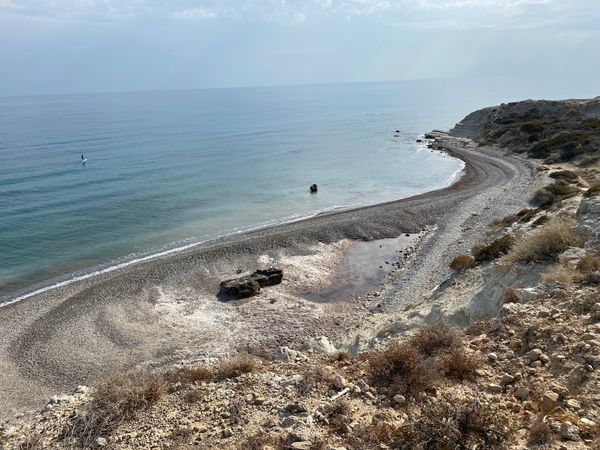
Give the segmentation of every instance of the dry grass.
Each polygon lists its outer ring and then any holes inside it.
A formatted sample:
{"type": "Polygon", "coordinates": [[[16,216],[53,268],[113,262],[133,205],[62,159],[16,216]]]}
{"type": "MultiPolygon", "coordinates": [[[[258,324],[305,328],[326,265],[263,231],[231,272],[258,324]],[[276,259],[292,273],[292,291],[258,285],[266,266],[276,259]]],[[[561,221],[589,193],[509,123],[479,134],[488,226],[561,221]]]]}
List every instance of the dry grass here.
{"type": "Polygon", "coordinates": [[[301,381],[297,385],[297,389],[300,396],[304,396],[325,385],[329,385],[333,383],[335,377],[335,373],[332,369],[322,365],[318,365],[318,366],[310,368],[303,373],[301,381]]]}
{"type": "Polygon", "coordinates": [[[421,353],[427,356],[435,355],[441,351],[457,347],[462,345],[462,340],[460,335],[456,329],[451,327],[444,322],[438,322],[433,324],[422,326],[410,340],[410,344],[414,347],[421,353]]]}
{"type": "Polygon", "coordinates": [[[554,438],[553,433],[550,426],[547,422],[540,421],[533,424],[529,431],[529,435],[528,444],[536,446],[547,444],[551,442],[554,438]]]}
{"type": "Polygon", "coordinates": [[[172,384],[178,382],[184,384],[192,384],[205,381],[211,381],[214,377],[212,370],[203,366],[186,366],[184,367],[180,367],[171,372],[167,372],[165,375],[165,380],[172,384]]]}
{"type": "Polygon", "coordinates": [[[464,271],[475,266],[475,260],[473,256],[467,255],[458,255],[450,262],[449,267],[454,270],[458,272],[464,271]]]}
{"type": "Polygon", "coordinates": [[[440,361],[440,366],[441,372],[447,377],[459,381],[475,378],[476,372],[482,365],[481,358],[474,354],[469,354],[462,348],[454,348],[447,354],[442,357],[440,361]]]}
{"type": "Polygon", "coordinates": [[[585,254],[580,260],[577,264],[576,268],[578,271],[583,273],[588,272],[595,272],[600,271],[600,254],[585,254]]]}
{"type": "Polygon", "coordinates": [[[15,447],[16,450],[41,450],[45,448],[43,443],[42,436],[39,432],[29,431],[24,437],[15,447]]]}
{"type": "Polygon", "coordinates": [[[543,262],[556,260],[559,255],[571,246],[580,246],[583,242],[583,238],[571,230],[572,222],[563,220],[555,220],[542,227],[517,243],[507,257],[508,262],[543,262]]]}
{"type": "Polygon", "coordinates": [[[521,301],[522,299],[520,294],[514,289],[510,287],[506,287],[504,290],[503,298],[502,302],[505,303],[517,303],[521,301]]]}
{"type": "Polygon", "coordinates": [[[214,379],[218,381],[230,378],[236,378],[243,374],[253,372],[257,370],[259,366],[258,360],[249,354],[242,353],[224,358],[220,363],[214,374],[214,379]]]}
{"type": "Polygon", "coordinates": [[[382,386],[387,386],[392,387],[395,392],[399,392],[406,395],[414,396],[418,393],[433,386],[439,377],[434,366],[426,364],[426,359],[413,347],[407,343],[393,343],[385,349],[373,353],[369,359],[370,369],[370,374],[375,384],[382,386]]]}
{"type": "Polygon", "coordinates": [[[267,448],[279,449],[283,449],[286,447],[284,443],[281,439],[274,436],[269,435],[263,432],[259,432],[247,438],[240,446],[240,448],[251,450],[263,450],[267,448]]]}
{"type": "Polygon", "coordinates": [[[496,219],[491,222],[491,226],[504,228],[510,226],[519,220],[520,216],[517,214],[510,214],[500,219],[496,219]]]}
{"type": "Polygon", "coordinates": [[[559,282],[564,284],[569,285],[573,283],[573,272],[569,269],[559,265],[557,265],[550,268],[549,270],[542,274],[542,279],[546,282],[559,282]]]}
{"type": "Polygon", "coordinates": [[[372,352],[366,357],[369,364],[369,373],[374,384],[390,388],[393,394],[398,393],[414,397],[420,392],[424,391],[436,385],[442,376],[446,376],[455,380],[461,380],[472,376],[479,365],[476,359],[465,354],[462,337],[457,330],[442,322],[421,327],[412,338],[405,342],[399,343],[393,343],[383,349],[372,352]]]}
{"type": "Polygon", "coordinates": [[[580,281],[587,284],[596,285],[600,284],[600,254],[586,254],[581,258],[576,267],[576,268],[580,275],[578,278],[580,281]]]}
{"type": "Polygon", "coordinates": [[[482,408],[476,401],[463,405],[459,401],[449,400],[443,400],[424,404],[420,416],[408,421],[396,428],[388,424],[373,424],[360,430],[352,436],[351,448],[369,449],[380,449],[382,444],[387,448],[418,449],[443,449],[500,448],[507,437],[498,431],[500,427],[492,413],[482,408]]]}
{"type": "Polygon", "coordinates": [[[339,434],[347,433],[349,429],[348,426],[352,421],[352,410],[348,402],[342,400],[329,405],[326,405],[323,412],[325,417],[329,420],[329,427],[332,432],[339,434]]]}
{"type": "Polygon", "coordinates": [[[93,446],[98,437],[108,435],[111,431],[122,423],[135,417],[137,413],[156,403],[165,393],[165,383],[163,378],[153,375],[122,372],[112,372],[97,384],[91,400],[69,423],[64,433],[66,439],[74,438],[84,447],[93,446]]]}
{"type": "Polygon", "coordinates": [[[472,251],[475,261],[480,262],[493,260],[509,252],[515,241],[514,235],[506,234],[486,245],[478,245],[473,247],[472,251]]]}

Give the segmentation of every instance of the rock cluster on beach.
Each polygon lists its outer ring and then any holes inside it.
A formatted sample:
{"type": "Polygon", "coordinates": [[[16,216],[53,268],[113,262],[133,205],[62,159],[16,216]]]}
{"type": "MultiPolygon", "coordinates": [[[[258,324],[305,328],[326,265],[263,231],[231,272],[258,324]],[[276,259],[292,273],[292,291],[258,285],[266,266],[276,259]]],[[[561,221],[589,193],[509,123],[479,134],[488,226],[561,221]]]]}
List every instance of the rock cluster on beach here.
{"type": "Polygon", "coordinates": [[[221,290],[224,294],[238,298],[244,298],[253,296],[258,294],[261,288],[278,284],[280,284],[283,278],[283,273],[282,269],[270,268],[263,270],[258,270],[249,275],[223,281],[220,285],[221,290]]]}

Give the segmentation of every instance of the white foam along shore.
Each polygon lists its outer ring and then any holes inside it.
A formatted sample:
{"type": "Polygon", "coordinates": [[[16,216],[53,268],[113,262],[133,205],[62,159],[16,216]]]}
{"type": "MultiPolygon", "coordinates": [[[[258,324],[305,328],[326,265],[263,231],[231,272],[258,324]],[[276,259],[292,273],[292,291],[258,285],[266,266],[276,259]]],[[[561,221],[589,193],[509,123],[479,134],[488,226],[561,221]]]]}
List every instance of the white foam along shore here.
{"type": "MultiPolygon", "coordinates": [[[[306,220],[321,215],[333,214],[337,212],[346,211],[388,203],[384,201],[361,205],[342,205],[315,212],[305,216],[299,216],[295,215],[286,217],[279,220],[248,227],[232,231],[213,237],[181,246],[177,246],[143,256],[130,258],[118,263],[99,268],[82,269],[83,274],[72,276],[65,275],[54,278],[60,280],[30,291],[25,288],[20,290],[25,292],[0,303],[0,308],[6,307],[34,296],[81,281],[119,270],[137,264],[182,252],[223,239],[246,233],[263,230],[278,226],[306,220]]],[[[465,162],[459,159],[461,163],[458,169],[451,174],[445,187],[449,187],[459,181],[465,169],[465,162]]],[[[423,194],[431,191],[421,191],[406,197],[400,197],[391,201],[400,200],[423,194]]]]}

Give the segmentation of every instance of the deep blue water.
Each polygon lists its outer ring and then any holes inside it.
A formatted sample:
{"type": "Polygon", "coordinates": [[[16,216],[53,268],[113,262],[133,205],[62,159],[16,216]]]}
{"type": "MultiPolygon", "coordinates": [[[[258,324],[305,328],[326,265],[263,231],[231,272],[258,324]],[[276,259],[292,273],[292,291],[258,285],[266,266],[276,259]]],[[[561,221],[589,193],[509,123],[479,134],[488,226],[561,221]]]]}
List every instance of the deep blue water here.
{"type": "Polygon", "coordinates": [[[415,138],[433,128],[448,128],[473,109],[494,100],[489,92],[434,82],[399,82],[287,87],[227,89],[138,93],[0,98],[0,303],[28,290],[126,260],[253,227],[298,218],[333,208],[371,204],[446,186],[460,167],[461,162],[418,146],[415,138]],[[318,183],[319,194],[308,195],[308,185],[318,183]],[[89,160],[85,166],[79,163],[81,153],[89,160]]]}

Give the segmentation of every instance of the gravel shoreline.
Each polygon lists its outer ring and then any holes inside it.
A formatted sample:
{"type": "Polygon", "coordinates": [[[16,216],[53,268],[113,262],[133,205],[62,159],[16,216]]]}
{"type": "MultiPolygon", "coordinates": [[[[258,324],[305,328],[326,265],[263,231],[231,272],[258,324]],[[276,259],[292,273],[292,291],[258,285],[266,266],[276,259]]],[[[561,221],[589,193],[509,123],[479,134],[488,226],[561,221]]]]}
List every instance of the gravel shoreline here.
{"type": "Polygon", "coordinates": [[[61,391],[68,391],[115,366],[151,366],[170,363],[188,357],[208,355],[218,349],[217,341],[224,340],[239,349],[262,347],[267,348],[282,344],[299,345],[305,338],[321,334],[337,337],[362,322],[357,332],[345,333],[348,344],[358,336],[372,336],[389,323],[398,310],[442,281],[447,274],[446,261],[452,252],[468,244],[469,239],[461,239],[461,226],[472,221],[474,231],[463,230],[472,240],[481,233],[488,216],[495,217],[524,204],[540,180],[533,163],[502,154],[466,146],[463,141],[447,138],[443,145],[446,151],[466,162],[464,177],[448,188],[392,202],[352,210],[328,213],[300,221],[250,232],[199,245],[190,250],[151,260],[45,292],[0,309],[1,336],[0,341],[0,408],[7,417],[18,411],[40,407],[49,396],[61,391]],[[422,244],[413,261],[390,277],[382,299],[370,298],[361,302],[353,299],[337,304],[317,303],[289,295],[279,302],[269,294],[233,304],[220,303],[216,297],[219,279],[238,270],[254,269],[261,257],[301,257],[315,254],[315,245],[333,245],[343,240],[368,241],[397,237],[405,233],[416,234],[432,227],[438,227],[422,244]],[[183,316],[195,317],[195,309],[203,308],[203,314],[193,323],[165,323],[170,320],[158,306],[167,302],[183,316]],[[215,323],[221,328],[215,335],[215,323]]]}

